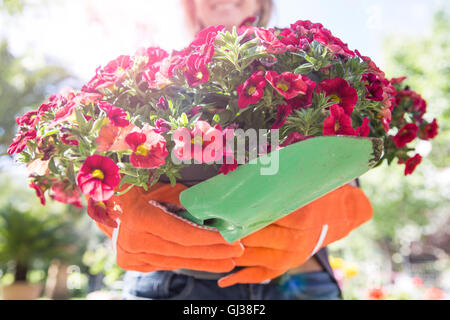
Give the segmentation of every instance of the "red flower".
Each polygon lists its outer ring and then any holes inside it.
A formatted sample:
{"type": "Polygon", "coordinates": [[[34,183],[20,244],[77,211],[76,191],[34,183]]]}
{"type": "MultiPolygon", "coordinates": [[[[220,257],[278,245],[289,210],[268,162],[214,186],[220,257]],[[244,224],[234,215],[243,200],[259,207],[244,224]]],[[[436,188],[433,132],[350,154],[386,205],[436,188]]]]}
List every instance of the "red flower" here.
{"type": "Polygon", "coordinates": [[[218,33],[225,30],[225,26],[211,26],[200,31],[194,40],[187,49],[189,50],[198,53],[204,57],[204,63],[208,63],[211,61],[215,51],[214,44],[217,37],[218,33]]]}
{"type": "Polygon", "coordinates": [[[365,83],[366,87],[366,91],[367,93],[366,98],[370,100],[377,101],[383,101],[384,99],[384,92],[383,87],[384,89],[383,83],[380,78],[376,76],[377,75],[371,73],[367,73],[362,75],[362,81],[365,83]]]}
{"type": "Polygon", "coordinates": [[[280,146],[281,147],[286,147],[293,144],[294,144],[308,139],[312,137],[307,137],[302,134],[298,132],[294,132],[290,134],[286,139],[280,146]]]}
{"type": "Polygon", "coordinates": [[[357,103],[358,99],[357,91],[348,84],[348,82],[341,78],[335,78],[331,79],[324,80],[318,85],[317,89],[317,93],[325,92],[326,96],[330,98],[329,99],[337,104],[344,109],[347,114],[350,115],[353,113],[353,110],[357,103]]]}
{"type": "Polygon", "coordinates": [[[165,133],[169,131],[170,131],[171,127],[169,123],[162,119],[159,119],[155,121],[155,129],[153,129],[153,131],[159,134],[165,133]]]}
{"type": "Polygon", "coordinates": [[[294,98],[301,94],[306,95],[308,87],[306,82],[303,79],[302,75],[296,75],[292,73],[288,72],[283,73],[280,75],[275,71],[267,71],[266,74],[266,79],[278,93],[280,93],[285,99],[289,100],[294,98]]]}
{"type": "Polygon", "coordinates": [[[109,199],[113,196],[115,187],[120,184],[119,168],[113,160],[107,157],[99,155],[94,155],[87,158],[83,164],[77,176],[77,183],[84,195],[90,195],[94,201],[105,201],[109,199]]]}
{"type": "Polygon", "coordinates": [[[54,121],[57,122],[61,122],[66,120],[72,116],[73,114],[74,109],[76,105],[77,104],[73,101],[67,101],[69,102],[63,104],[58,107],[55,113],[55,117],[54,121]]]}
{"type": "Polygon", "coordinates": [[[390,129],[390,125],[392,121],[392,113],[390,109],[391,108],[386,107],[385,108],[381,110],[380,114],[382,121],[381,119],[385,132],[388,133],[390,129]]]}
{"type": "Polygon", "coordinates": [[[399,160],[398,164],[404,164],[406,165],[405,170],[405,176],[410,175],[414,172],[417,166],[421,163],[423,158],[418,154],[415,155],[415,156],[405,161],[403,160],[399,160]]]}
{"type": "Polygon", "coordinates": [[[117,59],[113,60],[106,65],[103,69],[101,67],[97,68],[96,75],[95,77],[91,79],[89,83],[82,88],[82,92],[94,92],[97,90],[111,87],[116,83],[122,80],[125,76],[127,71],[133,66],[133,62],[130,56],[124,55],[120,55],[117,59]]]}
{"type": "Polygon", "coordinates": [[[344,109],[336,105],[330,106],[330,116],[324,120],[323,127],[323,136],[336,135],[342,135],[355,136],[355,131],[352,126],[352,119],[345,113],[344,109]]]}
{"type": "Polygon", "coordinates": [[[190,56],[187,60],[186,66],[185,77],[190,87],[197,87],[203,83],[207,82],[209,79],[209,72],[206,65],[205,59],[203,56],[194,54],[190,56]]]}
{"type": "Polygon", "coordinates": [[[92,198],[89,198],[88,203],[87,212],[90,217],[95,221],[102,224],[113,228],[117,228],[119,226],[115,220],[121,216],[122,212],[120,203],[117,197],[114,197],[110,199],[105,201],[96,201],[92,198]]]}
{"type": "Polygon", "coordinates": [[[117,127],[127,127],[130,123],[127,119],[127,113],[121,108],[112,106],[112,105],[104,101],[100,101],[98,105],[100,109],[106,112],[108,118],[112,125],[116,126],[117,127]]]}
{"type": "Polygon", "coordinates": [[[429,140],[433,139],[438,135],[439,127],[435,118],[432,123],[426,125],[421,127],[419,134],[420,139],[425,140],[429,140]]]}
{"type": "Polygon", "coordinates": [[[218,173],[226,175],[231,172],[237,169],[238,165],[236,158],[234,156],[234,151],[229,145],[230,141],[234,142],[234,129],[235,129],[232,125],[231,127],[227,127],[222,133],[223,133],[223,143],[224,147],[223,156],[223,163],[218,173]]]}
{"type": "Polygon", "coordinates": [[[166,98],[162,96],[161,96],[158,103],[157,102],[156,107],[164,111],[168,111],[169,109],[169,104],[166,98]]]}
{"type": "Polygon", "coordinates": [[[364,137],[368,137],[370,133],[370,128],[369,126],[370,122],[369,118],[364,118],[363,122],[361,126],[362,127],[357,128],[356,133],[357,136],[364,137]]]}
{"type": "Polygon", "coordinates": [[[191,44],[190,46],[193,47],[200,47],[206,44],[210,44],[211,39],[215,40],[215,37],[216,39],[218,33],[225,30],[225,27],[221,25],[217,26],[211,26],[204,29],[199,32],[194,40],[191,44]]]}
{"type": "Polygon", "coordinates": [[[268,53],[273,54],[280,54],[285,53],[287,49],[285,45],[279,40],[275,33],[273,29],[265,30],[267,29],[256,29],[255,33],[257,37],[261,42],[262,44],[266,49],[268,53]]]}
{"type": "Polygon", "coordinates": [[[299,35],[305,37],[312,37],[312,35],[318,32],[322,29],[323,29],[323,25],[319,23],[312,23],[312,22],[308,20],[302,21],[304,20],[300,20],[291,25],[290,28],[299,35]]]}
{"type": "Polygon", "coordinates": [[[16,118],[16,123],[17,123],[19,127],[28,126],[33,127],[38,123],[40,119],[38,115],[38,110],[31,110],[33,111],[29,111],[22,116],[16,118]]]}
{"type": "Polygon", "coordinates": [[[26,146],[28,141],[33,140],[36,138],[37,134],[35,129],[31,129],[27,131],[20,131],[13,140],[13,142],[9,147],[7,151],[10,155],[12,155],[16,153],[20,153],[24,150],[26,146]]]}
{"type": "Polygon", "coordinates": [[[401,90],[403,91],[398,91],[398,93],[395,100],[397,105],[401,103],[403,101],[407,101],[412,102],[412,108],[409,108],[409,111],[414,113],[414,118],[417,122],[422,123],[423,121],[423,116],[426,112],[427,108],[427,103],[420,95],[413,91],[409,90],[401,90]]]}
{"type": "Polygon", "coordinates": [[[369,293],[369,299],[374,300],[383,300],[387,298],[387,294],[385,289],[382,287],[378,288],[375,288],[370,290],[369,293]]]}
{"type": "Polygon", "coordinates": [[[80,189],[75,186],[71,186],[67,181],[63,181],[52,185],[52,193],[51,198],[59,202],[72,205],[78,208],[82,208],[83,206],[81,199],[81,194],[80,189]]]}
{"type": "Polygon", "coordinates": [[[349,49],[347,44],[343,43],[339,38],[333,36],[331,32],[327,29],[326,28],[322,28],[314,34],[314,40],[315,40],[324,45],[328,47],[333,53],[348,56],[354,57],[355,53],[349,49]]]}
{"type": "Polygon", "coordinates": [[[316,87],[316,82],[315,82],[311,80],[306,76],[305,75],[301,75],[303,81],[306,83],[307,87],[306,92],[305,94],[301,94],[292,99],[286,101],[291,105],[292,105],[294,109],[307,108],[311,106],[312,105],[313,95],[314,91],[316,87]]]}
{"type": "Polygon", "coordinates": [[[418,134],[419,128],[415,123],[409,123],[404,126],[393,139],[395,143],[395,145],[399,148],[403,148],[409,143],[416,139],[418,134]]]}
{"type": "Polygon", "coordinates": [[[237,87],[238,97],[238,106],[243,109],[248,107],[248,105],[257,103],[261,100],[264,95],[264,89],[267,83],[264,75],[264,71],[257,71],[251,75],[249,79],[242,84],[237,87]]]}
{"type": "Polygon", "coordinates": [[[284,124],[285,123],[287,118],[291,113],[293,109],[292,106],[288,105],[278,105],[277,108],[278,109],[277,114],[277,118],[274,124],[272,125],[271,130],[277,130],[281,128],[284,124]]]}
{"type": "Polygon", "coordinates": [[[72,135],[68,134],[65,134],[61,136],[61,142],[66,145],[71,145],[78,146],[79,144],[78,140],[76,140],[76,137],[72,135]]]}
{"type": "Polygon", "coordinates": [[[168,53],[164,50],[158,47],[151,47],[149,48],[141,48],[137,50],[136,55],[136,56],[147,57],[148,59],[146,66],[147,68],[155,64],[156,63],[160,62],[167,57],[168,57],[168,53]]]}
{"type": "Polygon", "coordinates": [[[133,151],[130,157],[130,161],[133,166],[137,168],[155,169],[165,164],[165,158],[167,157],[168,153],[166,146],[166,141],[163,136],[157,133],[147,124],[140,132],[134,132],[127,135],[125,141],[130,146],[133,151]]]}
{"type": "Polygon", "coordinates": [[[45,194],[46,189],[44,185],[39,185],[34,183],[30,183],[29,186],[30,187],[34,189],[36,193],[36,196],[39,198],[42,205],[45,206],[46,203],[45,194]]]}
{"type": "Polygon", "coordinates": [[[390,80],[391,84],[395,85],[396,84],[401,84],[405,79],[406,81],[407,77],[402,77],[398,78],[393,78],[390,80]]]}

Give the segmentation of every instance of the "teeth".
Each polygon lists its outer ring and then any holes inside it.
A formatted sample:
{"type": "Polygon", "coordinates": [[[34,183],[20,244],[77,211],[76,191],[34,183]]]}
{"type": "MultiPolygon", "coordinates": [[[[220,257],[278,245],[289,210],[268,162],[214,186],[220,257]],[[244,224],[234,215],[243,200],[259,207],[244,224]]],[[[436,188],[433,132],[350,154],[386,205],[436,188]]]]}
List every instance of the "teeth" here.
{"type": "Polygon", "coordinates": [[[236,7],[236,5],[232,3],[218,3],[220,4],[216,4],[215,8],[218,10],[228,10],[235,9],[236,7]]]}

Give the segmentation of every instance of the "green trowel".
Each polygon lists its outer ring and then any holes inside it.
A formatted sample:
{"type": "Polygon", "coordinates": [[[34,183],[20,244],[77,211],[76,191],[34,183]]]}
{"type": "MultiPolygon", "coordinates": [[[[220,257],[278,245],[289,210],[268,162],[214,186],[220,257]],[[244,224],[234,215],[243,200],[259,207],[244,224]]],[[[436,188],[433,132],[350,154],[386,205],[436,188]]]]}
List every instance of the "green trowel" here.
{"type": "Polygon", "coordinates": [[[361,176],[378,163],[382,155],[383,149],[382,140],[373,138],[341,137],[330,136],[313,138],[294,144],[256,159],[255,164],[245,164],[227,175],[219,175],[188,189],[181,193],[180,200],[186,211],[183,216],[196,223],[217,229],[227,242],[231,243],[257,231],[269,225],[279,219],[361,176]]]}

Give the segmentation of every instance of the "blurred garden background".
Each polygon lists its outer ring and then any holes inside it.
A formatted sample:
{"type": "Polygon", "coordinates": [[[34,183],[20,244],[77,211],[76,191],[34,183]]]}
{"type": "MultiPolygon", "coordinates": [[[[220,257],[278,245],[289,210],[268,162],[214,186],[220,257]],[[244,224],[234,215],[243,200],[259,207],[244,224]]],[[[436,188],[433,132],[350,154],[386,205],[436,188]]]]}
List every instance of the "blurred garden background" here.
{"type": "MultiPolygon", "coordinates": [[[[120,298],[123,272],[115,265],[109,243],[83,211],[52,202],[43,207],[28,186],[26,168],[15,165],[5,151],[15,133],[15,117],[27,110],[38,106],[48,95],[66,87],[78,88],[93,75],[97,66],[106,63],[121,54],[132,54],[139,46],[159,45],[166,49],[180,49],[189,42],[181,23],[181,10],[178,0],[77,0],[0,0],[0,287],[6,287],[16,281],[26,281],[31,284],[30,294],[46,299],[120,298]]],[[[440,126],[440,134],[432,144],[422,141],[418,147],[425,161],[412,176],[404,177],[402,165],[382,166],[361,177],[361,185],[371,200],[375,210],[374,219],[343,240],[331,246],[331,262],[342,287],[345,299],[450,299],[450,6],[448,1],[416,0],[346,0],[342,1],[322,0],[312,2],[293,0],[278,0],[271,25],[285,26],[301,18],[322,23],[364,55],[370,56],[391,77],[408,76],[407,82],[428,101],[430,121],[436,117],[440,126]]]]}

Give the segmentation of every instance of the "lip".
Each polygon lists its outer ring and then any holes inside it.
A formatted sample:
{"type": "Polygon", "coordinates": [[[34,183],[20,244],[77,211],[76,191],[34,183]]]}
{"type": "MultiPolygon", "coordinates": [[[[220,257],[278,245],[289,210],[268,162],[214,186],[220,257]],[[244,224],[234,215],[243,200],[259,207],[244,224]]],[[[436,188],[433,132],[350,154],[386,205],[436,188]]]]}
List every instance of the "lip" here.
{"type": "Polygon", "coordinates": [[[238,1],[216,0],[218,1],[214,1],[211,5],[211,9],[215,10],[226,11],[239,9],[240,5],[240,2],[238,1]]]}

